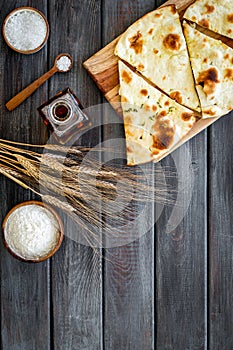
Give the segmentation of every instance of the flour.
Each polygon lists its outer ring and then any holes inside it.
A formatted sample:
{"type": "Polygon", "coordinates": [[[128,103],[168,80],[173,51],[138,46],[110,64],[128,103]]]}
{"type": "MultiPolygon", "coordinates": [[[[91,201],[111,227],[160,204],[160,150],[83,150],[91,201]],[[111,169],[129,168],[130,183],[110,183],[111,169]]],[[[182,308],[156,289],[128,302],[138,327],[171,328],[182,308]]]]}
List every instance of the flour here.
{"type": "Polygon", "coordinates": [[[57,68],[61,71],[65,71],[64,72],[69,70],[72,62],[71,61],[69,57],[67,56],[62,56],[57,60],[56,64],[57,68]]]}
{"type": "Polygon", "coordinates": [[[47,32],[47,28],[46,23],[44,19],[40,14],[35,11],[28,9],[23,9],[15,12],[10,16],[5,25],[5,35],[10,45],[16,49],[21,51],[25,51],[34,50],[42,44],[46,37],[47,32]]]}
{"type": "Polygon", "coordinates": [[[10,249],[22,258],[36,260],[45,256],[55,247],[59,237],[59,225],[57,220],[53,214],[47,209],[39,205],[32,204],[19,207],[12,212],[7,221],[5,227],[5,239],[10,249]]]}

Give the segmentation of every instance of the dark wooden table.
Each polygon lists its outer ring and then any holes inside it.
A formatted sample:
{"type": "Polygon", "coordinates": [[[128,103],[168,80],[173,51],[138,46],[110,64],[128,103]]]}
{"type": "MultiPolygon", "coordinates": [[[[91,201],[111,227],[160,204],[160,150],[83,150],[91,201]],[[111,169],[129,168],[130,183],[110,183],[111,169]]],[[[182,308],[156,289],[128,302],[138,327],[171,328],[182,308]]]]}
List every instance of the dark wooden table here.
{"type": "MultiPolygon", "coordinates": [[[[127,245],[106,250],[103,254],[109,259],[103,259],[89,247],[80,244],[69,238],[70,225],[65,220],[66,236],[61,248],[53,258],[41,264],[29,264],[20,262],[11,257],[1,244],[1,350],[43,350],[47,349],[78,350],[127,350],[147,350],[151,349],[166,350],[233,350],[233,234],[232,230],[233,204],[233,158],[232,115],[227,115],[176,151],[176,156],[182,160],[184,168],[191,168],[194,174],[194,188],[190,205],[186,214],[178,227],[167,233],[166,226],[172,210],[166,206],[155,226],[139,239],[127,245]]],[[[12,9],[19,6],[34,6],[47,16],[50,26],[50,35],[47,45],[38,53],[26,56],[12,52],[1,38],[0,71],[1,96],[0,137],[16,141],[35,143],[45,143],[48,137],[46,128],[36,110],[39,105],[57,92],[69,86],[75,90],[85,107],[103,102],[101,94],[82,66],[82,62],[117,36],[140,16],[160,5],[164,1],[142,0],[46,0],[16,1],[1,1],[0,11],[1,23],[12,9]],[[69,52],[74,58],[74,69],[66,74],[57,74],[31,97],[13,112],[8,112],[4,104],[16,93],[52,66],[54,58],[59,52],[69,52]]],[[[0,180],[1,198],[1,220],[12,206],[24,200],[35,198],[32,194],[1,176],[0,180]]],[[[102,135],[94,129],[91,137],[96,141],[107,136],[109,128],[103,128],[102,135]]],[[[160,165],[174,166],[174,159],[169,155],[160,165]]],[[[151,211],[144,220],[151,220],[151,211]]]]}

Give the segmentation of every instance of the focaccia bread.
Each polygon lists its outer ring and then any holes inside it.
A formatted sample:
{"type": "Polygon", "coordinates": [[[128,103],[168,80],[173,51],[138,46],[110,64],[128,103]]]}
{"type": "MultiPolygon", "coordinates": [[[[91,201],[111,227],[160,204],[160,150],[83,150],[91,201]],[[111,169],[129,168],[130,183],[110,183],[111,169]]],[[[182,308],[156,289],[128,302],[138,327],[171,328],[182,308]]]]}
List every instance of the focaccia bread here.
{"type": "Polygon", "coordinates": [[[195,78],[196,88],[200,99],[202,111],[202,118],[217,117],[225,115],[233,109],[233,49],[229,47],[220,41],[212,38],[200,32],[185,22],[184,23],[184,32],[190,56],[191,64],[193,72],[195,78]]]}
{"type": "Polygon", "coordinates": [[[185,107],[180,105],[158,90],[149,84],[140,76],[121,61],[119,61],[120,91],[124,121],[127,151],[127,161],[128,165],[134,165],[151,161],[159,161],[165,154],[169,153],[176,144],[179,141],[190,131],[196,120],[194,112],[185,107]]]}
{"type": "Polygon", "coordinates": [[[188,7],[183,17],[211,30],[215,32],[228,37],[233,38],[233,5],[232,0],[197,0],[195,3],[188,7]]]}
{"type": "Polygon", "coordinates": [[[135,68],[145,77],[151,82],[164,91],[173,99],[182,104],[194,110],[200,111],[199,100],[195,88],[187,48],[183,34],[179,16],[174,5],[170,5],[156,10],[147,14],[129,27],[119,40],[115,50],[115,54],[135,68]]]}

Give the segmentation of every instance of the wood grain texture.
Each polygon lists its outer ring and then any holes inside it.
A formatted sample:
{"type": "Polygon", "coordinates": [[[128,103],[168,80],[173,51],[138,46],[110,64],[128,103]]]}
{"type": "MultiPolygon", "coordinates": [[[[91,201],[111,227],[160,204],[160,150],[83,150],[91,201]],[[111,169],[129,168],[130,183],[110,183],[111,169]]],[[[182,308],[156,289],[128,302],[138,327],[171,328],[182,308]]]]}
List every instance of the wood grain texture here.
{"type": "Polygon", "coordinates": [[[104,326],[104,340],[105,348],[110,350],[117,349],[121,350],[126,349],[133,349],[137,350],[144,349],[154,349],[154,311],[153,298],[154,294],[153,281],[154,270],[153,269],[154,264],[153,245],[153,232],[150,231],[147,235],[132,243],[121,247],[110,249],[106,252],[106,256],[110,261],[106,263],[105,270],[105,292],[104,299],[105,305],[104,326]]]}
{"type": "MultiPolygon", "coordinates": [[[[46,350],[50,348],[50,314],[49,310],[50,306],[49,295],[49,262],[45,262],[37,265],[23,263],[14,259],[6,252],[1,242],[1,251],[0,255],[1,269],[1,348],[9,350],[41,349],[46,350]]],[[[0,61],[0,73],[1,77],[0,84],[1,97],[0,122],[0,131],[1,137],[17,141],[26,142],[44,142],[46,134],[46,129],[38,116],[36,112],[36,108],[40,103],[41,99],[46,98],[46,86],[36,93],[33,98],[25,102],[19,110],[12,112],[8,112],[5,107],[5,103],[15,94],[44,72],[47,68],[47,52],[46,47],[41,51],[33,55],[23,55],[16,53],[9,49],[1,36],[0,45],[1,54],[0,61]]],[[[6,213],[16,204],[24,200],[35,198],[28,192],[19,188],[19,186],[0,176],[0,187],[1,199],[0,203],[1,221],[6,213]]],[[[2,23],[5,17],[10,11],[16,7],[28,5],[28,1],[9,1],[0,3],[0,18],[2,23]]],[[[47,1],[43,0],[39,3],[36,1],[30,1],[31,6],[36,7],[47,15],[47,1]]]]}
{"type": "Polygon", "coordinates": [[[14,96],[11,100],[6,103],[6,108],[10,111],[14,110],[17,107],[22,103],[29,97],[43,84],[57,72],[58,72],[58,68],[55,66],[45,73],[40,77],[30,84],[25,88],[14,96]]]}
{"type": "MultiPolygon", "coordinates": [[[[155,342],[154,333],[154,306],[153,302],[154,294],[154,252],[153,219],[153,205],[140,222],[134,233],[141,237],[134,242],[106,250],[106,257],[104,273],[104,343],[105,349],[112,350],[130,350],[145,350],[154,349],[155,342]],[[146,223],[150,224],[151,230],[146,234],[140,235],[146,223]]],[[[129,24],[142,15],[156,7],[154,1],[147,0],[143,2],[139,1],[120,1],[114,2],[104,1],[103,13],[104,15],[103,38],[103,44],[108,42],[121,32],[125,30],[129,24]]],[[[109,140],[121,137],[124,137],[122,125],[116,125],[108,127],[104,126],[103,131],[104,140],[109,140]]],[[[103,120],[106,124],[109,119],[109,115],[105,114],[103,120]]],[[[125,236],[130,235],[130,231],[126,225],[125,230],[125,236]]],[[[117,74],[116,70],[113,74],[117,74]]],[[[150,168],[149,164],[146,168],[150,168]]]]}
{"type": "MultiPolygon", "coordinates": [[[[181,146],[176,152],[161,162],[163,166],[176,168],[178,177],[177,181],[182,183],[183,191],[177,193],[177,197],[181,196],[181,200],[176,204],[176,208],[170,207],[165,208],[156,226],[156,270],[157,292],[156,296],[157,322],[157,350],[170,349],[207,349],[207,339],[206,335],[207,327],[207,287],[206,264],[207,244],[206,199],[207,154],[206,150],[207,146],[206,132],[197,136],[186,145],[181,146]],[[192,191],[192,174],[194,178],[194,187],[192,191]],[[190,204],[188,195],[192,196],[190,204]]],[[[177,184],[171,181],[173,188],[177,188],[177,184]]]]}
{"type": "Polygon", "coordinates": [[[209,279],[209,325],[210,323],[209,334],[210,338],[209,347],[212,350],[222,349],[227,350],[233,348],[232,324],[233,324],[233,297],[232,293],[233,287],[232,262],[233,254],[233,247],[232,242],[233,238],[232,221],[233,213],[232,204],[233,186],[232,182],[233,164],[232,148],[233,146],[231,132],[233,125],[233,114],[231,113],[220,121],[210,129],[209,154],[209,207],[209,270],[210,274],[209,279]]]}
{"type": "MultiPolygon", "coordinates": [[[[232,135],[233,113],[217,121],[208,131],[201,133],[156,165],[147,164],[144,168],[173,169],[182,177],[165,179],[176,190],[179,183],[183,184],[183,194],[174,213],[174,206],[165,206],[155,226],[139,239],[120,247],[106,249],[104,263],[99,255],[94,254],[92,249],[79,243],[77,226],[64,216],[66,236],[61,248],[50,261],[35,265],[20,262],[10,256],[1,243],[0,247],[1,309],[1,349],[5,350],[74,350],[229,350],[233,348],[232,326],[233,322],[232,233],[232,204],[233,182],[232,135]],[[192,184],[191,177],[192,172],[195,178],[190,205],[188,195],[192,184]],[[184,219],[179,222],[183,210],[184,219]]],[[[0,79],[0,137],[22,142],[41,143],[47,141],[47,130],[35,109],[59,91],[71,86],[85,107],[102,102],[101,94],[92,79],[82,67],[82,62],[120,35],[132,22],[147,12],[163,4],[163,1],[141,0],[82,0],[20,1],[1,2],[0,9],[1,22],[15,6],[29,5],[37,8],[47,15],[50,25],[50,35],[47,45],[39,52],[33,55],[21,55],[11,51],[1,38],[0,79]],[[13,96],[50,68],[56,55],[61,52],[68,52],[74,57],[74,67],[70,73],[56,75],[13,112],[6,111],[5,103],[13,96]]],[[[118,102],[118,89],[113,82],[117,72],[111,73],[116,61],[110,54],[104,62],[97,54],[98,66],[89,60],[92,69],[106,91],[109,100],[118,102]],[[101,63],[108,77],[107,81],[95,70],[101,63]]],[[[1,220],[15,204],[35,197],[17,185],[0,176],[0,200],[1,220]]],[[[84,145],[94,145],[102,140],[124,137],[122,124],[102,125],[102,131],[96,128],[85,135],[80,142],[84,145]]],[[[136,233],[140,234],[148,221],[152,226],[160,208],[151,208],[139,224],[136,233]]],[[[180,11],[184,11],[186,0],[179,0],[180,11]]],[[[104,112],[102,123],[108,123],[108,116],[104,112]]]]}
{"type": "MultiPolygon", "coordinates": [[[[54,349],[77,350],[102,350],[102,289],[101,260],[100,253],[96,256],[92,249],[80,244],[78,233],[80,229],[64,216],[65,228],[65,241],[60,251],[52,258],[52,285],[53,345],[54,349]]],[[[98,50],[101,40],[101,14],[100,1],[88,0],[80,1],[71,0],[64,2],[49,1],[49,10],[52,15],[50,19],[51,35],[50,54],[51,64],[57,53],[68,52],[73,58],[73,67],[71,71],[65,74],[57,74],[50,82],[49,94],[51,97],[68,86],[73,90],[85,107],[99,103],[101,99],[93,83],[82,67],[82,62],[90,55],[93,50],[98,50]]],[[[79,141],[86,146],[94,146],[100,139],[100,130],[93,130],[79,141]]]]}

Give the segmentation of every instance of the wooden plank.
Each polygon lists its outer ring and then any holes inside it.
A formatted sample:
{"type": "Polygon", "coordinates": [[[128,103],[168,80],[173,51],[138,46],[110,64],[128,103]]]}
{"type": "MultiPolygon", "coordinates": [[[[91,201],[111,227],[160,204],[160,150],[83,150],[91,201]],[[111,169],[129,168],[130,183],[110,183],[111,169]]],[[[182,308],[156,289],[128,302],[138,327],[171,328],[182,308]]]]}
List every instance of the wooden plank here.
{"type": "Polygon", "coordinates": [[[118,58],[114,54],[115,47],[120,37],[119,37],[110,42],[109,44],[99,51],[86,61],[83,64],[104,95],[108,93],[117,86],[119,81],[118,76],[118,66],[117,68],[118,58]]]}
{"type": "MultiPolygon", "coordinates": [[[[153,228],[153,205],[135,230],[134,234],[138,234],[139,239],[124,245],[107,249],[104,273],[104,348],[110,350],[137,349],[141,349],[145,350],[154,349],[154,306],[153,302],[154,292],[154,242],[153,229],[146,234],[140,236],[141,231],[147,223],[153,228]]],[[[118,0],[117,2],[111,1],[104,1],[103,10],[104,17],[103,28],[103,44],[110,41],[138,17],[155,8],[155,1],[147,0],[142,2],[133,0],[127,1],[118,0]]],[[[122,125],[104,125],[103,130],[104,140],[108,140],[123,137],[122,125]]],[[[107,124],[109,120],[109,113],[104,113],[103,123],[107,124]]],[[[126,225],[124,235],[129,236],[131,231],[126,225]]],[[[115,154],[116,158],[120,155],[115,154]]],[[[150,168],[149,164],[146,169],[150,168]]]]}
{"type": "MultiPolygon", "coordinates": [[[[31,264],[23,263],[14,259],[1,245],[0,259],[1,265],[1,349],[18,350],[41,349],[46,350],[50,348],[50,313],[49,290],[49,263],[31,264]]],[[[46,130],[36,112],[37,107],[46,96],[46,85],[13,112],[8,112],[5,108],[5,103],[15,94],[28,84],[47,70],[47,51],[46,47],[38,53],[31,55],[22,55],[14,52],[8,48],[2,39],[0,43],[1,56],[0,60],[1,78],[0,84],[1,96],[0,129],[1,137],[16,141],[41,143],[45,141],[46,130]]],[[[1,221],[6,213],[16,204],[24,200],[35,198],[36,197],[22,189],[17,185],[0,177],[1,198],[0,205],[1,221]]],[[[27,1],[1,2],[0,9],[1,24],[9,12],[16,7],[29,5],[27,1]]],[[[47,11],[47,1],[43,0],[39,2],[32,0],[30,5],[39,9],[46,15],[47,11]]]]}
{"type": "MultiPolygon", "coordinates": [[[[82,350],[97,349],[102,349],[102,296],[101,259],[100,254],[96,256],[91,248],[80,244],[78,234],[80,229],[64,216],[65,230],[65,239],[61,249],[52,260],[52,282],[53,324],[53,348],[64,350],[78,349],[82,350]]],[[[58,91],[69,86],[77,95],[84,107],[100,103],[101,97],[92,81],[83,68],[82,63],[93,51],[98,50],[101,40],[101,24],[100,19],[101,11],[101,1],[87,0],[82,1],[70,0],[65,3],[61,0],[57,1],[49,1],[49,9],[52,16],[50,22],[51,31],[50,52],[50,65],[57,53],[64,52],[70,53],[74,60],[74,65],[70,73],[56,75],[50,84],[49,93],[51,97],[58,91]]],[[[93,130],[87,134],[81,142],[86,146],[95,144],[100,139],[100,130],[93,130]]]]}
{"type": "Polygon", "coordinates": [[[106,256],[110,261],[106,263],[105,272],[105,294],[104,299],[105,305],[104,340],[105,348],[110,350],[117,349],[121,350],[126,349],[143,349],[145,350],[154,349],[154,311],[153,298],[154,294],[153,285],[154,272],[153,243],[153,231],[149,233],[133,243],[117,248],[108,249],[106,256]]]}
{"type": "Polygon", "coordinates": [[[209,334],[210,338],[209,349],[213,350],[218,349],[233,349],[233,343],[232,329],[233,319],[233,286],[232,263],[233,252],[232,241],[232,219],[233,215],[232,204],[232,199],[233,185],[232,180],[233,162],[232,149],[233,145],[232,141],[233,113],[231,113],[213,126],[210,130],[209,155],[209,173],[208,177],[209,191],[209,211],[208,215],[209,225],[209,269],[210,273],[209,282],[209,292],[210,296],[209,305],[209,334]]]}
{"type": "MultiPolygon", "coordinates": [[[[157,287],[156,301],[157,319],[157,349],[207,349],[207,270],[206,265],[207,245],[206,198],[207,144],[206,131],[190,141],[188,145],[184,145],[161,162],[161,165],[170,168],[176,168],[178,177],[177,181],[181,183],[184,191],[177,205],[172,221],[170,222],[174,206],[165,208],[157,224],[156,235],[156,265],[157,287]],[[193,168],[194,182],[194,188],[192,192],[192,170],[193,168]],[[192,198],[189,206],[189,194],[192,198]],[[186,208],[188,210],[185,216],[186,208]]],[[[177,189],[177,182],[169,180],[173,189],[177,189]]]]}

